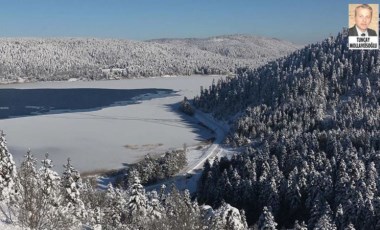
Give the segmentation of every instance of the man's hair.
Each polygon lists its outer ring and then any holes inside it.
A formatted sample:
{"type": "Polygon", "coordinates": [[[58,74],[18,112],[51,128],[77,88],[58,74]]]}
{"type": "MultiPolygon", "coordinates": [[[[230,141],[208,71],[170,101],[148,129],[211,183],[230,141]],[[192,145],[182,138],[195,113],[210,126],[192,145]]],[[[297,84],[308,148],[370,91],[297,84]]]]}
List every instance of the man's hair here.
{"type": "Polygon", "coordinates": [[[357,14],[357,9],[360,8],[366,9],[370,10],[371,14],[372,17],[372,11],[373,13],[372,7],[367,4],[362,4],[358,6],[355,8],[355,18],[357,14]]]}

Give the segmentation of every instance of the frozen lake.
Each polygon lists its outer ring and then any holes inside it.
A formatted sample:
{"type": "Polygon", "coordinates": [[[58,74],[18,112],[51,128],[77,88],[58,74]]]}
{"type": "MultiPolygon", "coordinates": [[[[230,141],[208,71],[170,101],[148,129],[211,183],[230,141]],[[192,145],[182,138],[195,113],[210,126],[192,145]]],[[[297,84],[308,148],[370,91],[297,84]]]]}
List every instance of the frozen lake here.
{"type": "Polygon", "coordinates": [[[55,170],[62,171],[62,166],[70,156],[74,166],[82,172],[106,169],[121,168],[123,164],[134,163],[147,153],[161,153],[169,149],[181,148],[185,142],[188,146],[195,145],[211,135],[209,131],[191,121],[176,111],[175,105],[186,96],[190,99],[199,94],[200,86],[208,87],[212,83],[213,79],[218,80],[219,76],[193,76],[189,77],[175,77],[121,80],[116,81],[76,82],[52,82],[30,83],[0,86],[0,128],[5,132],[9,148],[18,166],[29,147],[36,158],[41,161],[47,151],[56,166],[55,170]]]}

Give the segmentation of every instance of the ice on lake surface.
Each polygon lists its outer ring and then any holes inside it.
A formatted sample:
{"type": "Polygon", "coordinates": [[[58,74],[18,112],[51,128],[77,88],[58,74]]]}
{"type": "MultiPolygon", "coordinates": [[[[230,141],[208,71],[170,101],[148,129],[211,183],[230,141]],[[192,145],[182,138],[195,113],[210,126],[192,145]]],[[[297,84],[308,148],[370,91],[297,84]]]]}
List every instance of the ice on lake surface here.
{"type": "MultiPolygon", "coordinates": [[[[47,151],[56,166],[55,170],[62,171],[62,166],[69,156],[72,160],[73,165],[82,172],[103,169],[119,168],[126,164],[135,162],[148,153],[160,153],[169,149],[181,148],[183,144],[194,145],[211,135],[209,131],[191,122],[175,110],[175,104],[182,100],[184,96],[192,98],[199,93],[200,86],[208,87],[217,76],[192,76],[188,77],[136,79],[113,81],[81,82],[54,82],[32,83],[13,85],[2,85],[1,88],[28,95],[37,93],[50,92],[43,97],[46,103],[24,103],[21,107],[34,112],[19,115],[23,117],[10,118],[0,120],[0,129],[5,131],[9,149],[18,165],[29,148],[40,161],[47,151]],[[84,102],[88,99],[89,95],[98,101],[89,105],[84,102]],[[66,105],[67,100],[71,101],[75,106],[66,105]],[[35,111],[41,114],[35,115],[35,111]],[[53,111],[48,109],[53,107],[53,111]]],[[[2,98],[0,113],[8,110],[16,104],[6,103],[6,99],[2,98]]],[[[33,100],[32,96],[27,100],[33,100]]]]}

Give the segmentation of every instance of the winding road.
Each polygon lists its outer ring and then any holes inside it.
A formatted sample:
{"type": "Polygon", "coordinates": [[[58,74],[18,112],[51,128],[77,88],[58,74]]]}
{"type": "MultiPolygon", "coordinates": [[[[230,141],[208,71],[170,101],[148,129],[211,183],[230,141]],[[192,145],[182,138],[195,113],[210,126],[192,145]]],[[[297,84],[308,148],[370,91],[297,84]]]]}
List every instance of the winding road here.
{"type": "MultiPolygon", "coordinates": [[[[181,190],[188,189],[192,193],[196,192],[197,182],[201,174],[201,171],[206,160],[221,154],[223,150],[220,146],[228,132],[228,127],[224,125],[217,121],[209,115],[195,109],[194,118],[206,126],[214,132],[215,136],[215,140],[211,145],[204,149],[196,152],[187,153],[192,155],[190,159],[188,159],[188,165],[183,169],[175,176],[169,179],[144,187],[148,191],[155,190],[159,190],[163,184],[168,185],[175,184],[178,189],[181,190]]],[[[188,151],[194,151],[193,149],[188,151]]]]}
{"type": "Polygon", "coordinates": [[[188,174],[194,173],[195,170],[203,168],[203,164],[204,164],[206,160],[217,155],[223,151],[220,147],[220,145],[223,141],[225,137],[228,132],[228,128],[224,126],[214,119],[209,115],[197,110],[195,111],[194,117],[200,122],[209,128],[212,129],[215,134],[215,138],[214,143],[210,145],[207,149],[203,150],[203,151],[202,155],[198,158],[196,158],[194,162],[189,162],[187,167],[184,168],[181,172],[185,172],[188,174]]]}

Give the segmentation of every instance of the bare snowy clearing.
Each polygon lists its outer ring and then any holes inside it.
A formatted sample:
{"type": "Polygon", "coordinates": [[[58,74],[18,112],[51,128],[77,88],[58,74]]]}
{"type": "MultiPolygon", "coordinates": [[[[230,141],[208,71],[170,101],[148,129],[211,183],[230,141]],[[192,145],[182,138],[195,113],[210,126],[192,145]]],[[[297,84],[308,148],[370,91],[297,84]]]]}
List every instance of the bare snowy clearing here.
{"type": "Polygon", "coordinates": [[[0,126],[7,135],[8,145],[10,150],[14,156],[16,163],[20,163],[28,148],[32,149],[33,154],[41,160],[47,151],[57,166],[56,170],[61,171],[60,165],[65,164],[67,157],[71,158],[74,165],[82,172],[103,169],[110,169],[119,168],[126,164],[134,163],[147,153],[156,154],[171,149],[181,148],[185,142],[189,146],[195,146],[212,135],[211,131],[206,129],[183,115],[177,113],[173,105],[183,99],[184,96],[191,98],[197,94],[201,85],[207,87],[220,76],[192,76],[190,77],[162,78],[91,82],[55,82],[33,83],[1,86],[1,88],[34,89],[49,88],[49,89],[76,88],[138,89],[155,88],[171,89],[178,92],[165,97],[155,98],[148,95],[141,95],[136,100],[141,103],[108,107],[93,111],[74,112],[14,118],[4,120],[0,120],[0,126]]]}

